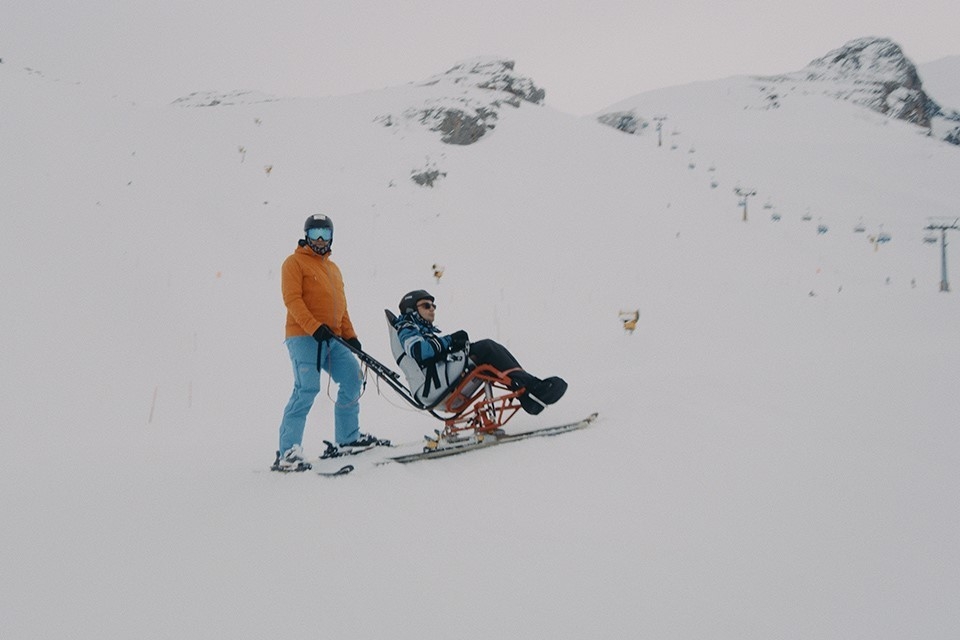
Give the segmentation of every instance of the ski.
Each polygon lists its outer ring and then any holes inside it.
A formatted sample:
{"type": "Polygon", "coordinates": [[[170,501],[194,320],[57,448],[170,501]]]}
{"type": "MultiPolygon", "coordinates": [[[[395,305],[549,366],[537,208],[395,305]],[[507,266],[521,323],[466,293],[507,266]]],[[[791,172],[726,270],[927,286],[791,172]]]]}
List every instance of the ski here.
{"type": "Polygon", "coordinates": [[[319,459],[323,460],[356,455],[369,451],[377,447],[393,447],[392,443],[388,440],[383,440],[379,439],[374,442],[366,446],[360,447],[353,447],[345,449],[329,441],[323,440],[326,447],[325,451],[320,455],[319,459]]]}
{"type": "Polygon", "coordinates": [[[326,449],[320,457],[313,463],[315,468],[320,467],[316,472],[319,476],[330,477],[336,477],[346,475],[354,471],[356,467],[352,464],[347,464],[343,458],[355,456],[379,449],[397,448],[390,440],[378,439],[376,442],[364,447],[355,447],[347,449],[343,449],[328,441],[324,441],[326,449]],[[343,464],[340,468],[328,471],[330,465],[343,464]]]}
{"type": "Polygon", "coordinates": [[[463,442],[437,448],[426,449],[421,452],[385,458],[378,465],[394,462],[404,464],[417,461],[447,457],[494,446],[528,439],[536,437],[549,437],[585,428],[591,425],[598,418],[598,413],[594,413],[584,419],[576,422],[512,434],[483,434],[482,439],[470,439],[463,442]]]}
{"type": "Polygon", "coordinates": [[[348,464],[335,471],[318,471],[316,474],[325,477],[337,477],[349,474],[350,472],[354,471],[354,466],[348,464]]]}

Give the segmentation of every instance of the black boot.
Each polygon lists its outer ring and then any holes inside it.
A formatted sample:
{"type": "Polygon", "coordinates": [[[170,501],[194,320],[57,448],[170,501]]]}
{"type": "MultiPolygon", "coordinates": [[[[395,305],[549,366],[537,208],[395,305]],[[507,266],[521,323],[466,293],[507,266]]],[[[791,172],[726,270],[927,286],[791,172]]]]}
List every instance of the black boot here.
{"type": "Polygon", "coordinates": [[[526,388],[526,391],[521,399],[521,405],[528,413],[537,414],[547,406],[555,403],[563,396],[567,388],[567,383],[562,379],[558,377],[551,377],[540,381],[526,388]],[[525,405],[522,398],[526,398],[526,403],[525,405]]]}
{"type": "Polygon", "coordinates": [[[555,376],[542,380],[528,388],[528,393],[534,396],[546,405],[554,404],[564,395],[567,389],[567,383],[561,378],[555,376]]]}
{"type": "Polygon", "coordinates": [[[525,371],[518,371],[508,375],[513,382],[512,389],[524,388],[524,393],[520,395],[518,399],[524,411],[532,415],[537,415],[548,405],[555,403],[563,396],[567,388],[567,383],[561,378],[555,376],[542,380],[525,371]]]}
{"type": "Polygon", "coordinates": [[[545,405],[529,395],[529,390],[536,385],[541,384],[542,381],[526,371],[520,370],[507,374],[512,382],[511,389],[515,390],[523,388],[524,392],[518,396],[518,400],[524,411],[531,415],[535,415],[541,412],[545,407],[545,405]]]}

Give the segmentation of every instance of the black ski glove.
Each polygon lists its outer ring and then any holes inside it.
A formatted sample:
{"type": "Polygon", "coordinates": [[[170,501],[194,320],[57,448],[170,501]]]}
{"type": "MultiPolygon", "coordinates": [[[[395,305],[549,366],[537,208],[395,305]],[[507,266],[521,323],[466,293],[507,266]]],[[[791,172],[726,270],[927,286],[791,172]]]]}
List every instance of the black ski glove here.
{"type": "Polygon", "coordinates": [[[358,338],[354,337],[355,338],[346,339],[345,342],[356,350],[358,351],[362,351],[362,347],[361,343],[358,338]]]}
{"type": "Polygon", "coordinates": [[[319,328],[312,334],[315,339],[320,343],[322,343],[330,339],[334,335],[330,328],[326,324],[321,324],[319,328]]]}
{"type": "Polygon", "coordinates": [[[460,330],[450,335],[450,351],[462,351],[466,346],[469,340],[468,335],[464,330],[460,330]]]}

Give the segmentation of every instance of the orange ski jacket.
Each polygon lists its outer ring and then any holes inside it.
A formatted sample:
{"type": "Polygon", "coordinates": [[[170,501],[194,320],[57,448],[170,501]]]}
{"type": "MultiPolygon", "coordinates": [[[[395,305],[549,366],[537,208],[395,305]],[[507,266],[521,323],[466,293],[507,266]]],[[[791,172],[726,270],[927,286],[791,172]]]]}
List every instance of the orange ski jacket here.
{"type": "Polygon", "coordinates": [[[309,247],[300,246],[283,262],[281,273],[281,286],[284,303],[287,309],[286,338],[311,335],[318,330],[321,324],[325,324],[337,335],[345,339],[357,338],[356,333],[349,317],[341,272],[335,263],[326,255],[317,255],[309,247]]]}

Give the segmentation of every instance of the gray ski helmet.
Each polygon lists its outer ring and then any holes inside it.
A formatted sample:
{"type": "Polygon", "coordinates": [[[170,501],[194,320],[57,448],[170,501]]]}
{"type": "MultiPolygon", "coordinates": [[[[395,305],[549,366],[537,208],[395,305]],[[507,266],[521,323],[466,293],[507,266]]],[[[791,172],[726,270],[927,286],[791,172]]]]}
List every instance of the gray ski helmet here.
{"type": "Polygon", "coordinates": [[[327,216],[323,214],[314,214],[307,218],[304,224],[304,232],[306,232],[313,228],[329,228],[332,233],[334,226],[331,219],[327,216]]]}
{"type": "Polygon", "coordinates": [[[426,299],[433,303],[436,299],[425,290],[414,290],[404,295],[399,304],[399,310],[401,314],[415,311],[418,301],[426,299]]]}

